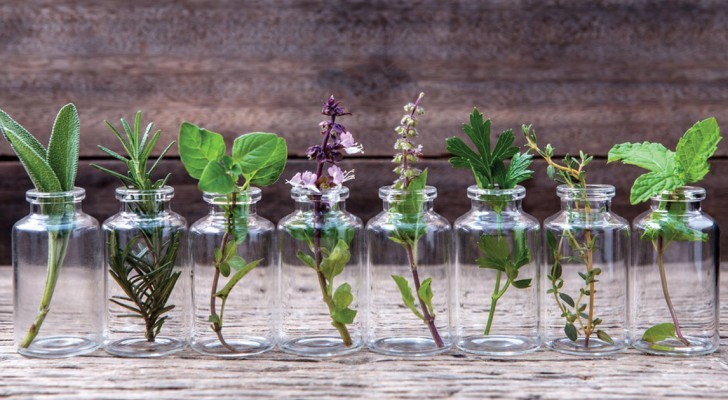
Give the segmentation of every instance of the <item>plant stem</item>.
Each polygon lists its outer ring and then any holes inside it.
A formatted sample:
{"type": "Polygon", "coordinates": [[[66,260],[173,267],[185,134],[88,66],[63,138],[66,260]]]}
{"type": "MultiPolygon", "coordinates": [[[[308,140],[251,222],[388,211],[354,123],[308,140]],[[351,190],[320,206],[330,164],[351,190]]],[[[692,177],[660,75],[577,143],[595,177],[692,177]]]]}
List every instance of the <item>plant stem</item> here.
{"type": "Polygon", "coordinates": [[[657,251],[657,258],[659,273],[660,274],[662,290],[674,325],[676,335],[681,342],[689,347],[690,343],[682,334],[675,310],[669,293],[664,262],[664,255],[665,247],[663,244],[663,236],[658,236],[655,247],[657,251]]]}
{"type": "Polygon", "coordinates": [[[50,305],[60,272],[61,267],[65,257],[70,237],[68,232],[63,232],[57,233],[49,231],[48,236],[49,240],[48,245],[48,260],[46,280],[42,298],[39,307],[38,313],[35,320],[24,337],[20,344],[20,348],[28,348],[37,336],[43,323],[45,318],[50,310],[50,305]]]}
{"type": "MultiPolygon", "coordinates": [[[[226,217],[227,227],[222,239],[220,250],[224,254],[230,239],[230,231],[232,228],[232,221],[234,217],[234,210],[236,206],[237,193],[233,191],[231,198],[231,203],[226,217]]],[[[216,334],[222,346],[233,352],[237,351],[234,347],[227,343],[222,334],[222,317],[225,301],[222,302],[220,313],[218,316],[219,323],[215,321],[212,325],[212,329],[216,334]]],[[[210,296],[210,311],[211,315],[216,315],[216,296],[220,273],[220,269],[219,265],[215,265],[215,269],[210,296]]]]}
{"type": "Polygon", "coordinates": [[[438,348],[444,347],[444,344],[434,323],[435,317],[430,314],[426,304],[419,296],[419,292],[421,285],[417,269],[415,253],[413,246],[405,245],[406,250],[415,285],[415,291],[417,295],[425,322],[428,327],[433,338],[438,348]]]}
{"type": "MultiPolygon", "coordinates": [[[[593,322],[594,311],[595,289],[594,280],[592,277],[589,284],[589,308],[587,324],[586,328],[584,329],[585,337],[585,347],[589,348],[590,338],[593,328],[592,322],[593,322]]],[[[593,268],[593,251],[590,244],[591,242],[591,231],[588,229],[585,230],[585,237],[588,247],[586,256],[586,264],[587,272],[591,272],[593,268]]],[[[589,210],[588,205],[585,210],[588,215],[589,210]]]]}

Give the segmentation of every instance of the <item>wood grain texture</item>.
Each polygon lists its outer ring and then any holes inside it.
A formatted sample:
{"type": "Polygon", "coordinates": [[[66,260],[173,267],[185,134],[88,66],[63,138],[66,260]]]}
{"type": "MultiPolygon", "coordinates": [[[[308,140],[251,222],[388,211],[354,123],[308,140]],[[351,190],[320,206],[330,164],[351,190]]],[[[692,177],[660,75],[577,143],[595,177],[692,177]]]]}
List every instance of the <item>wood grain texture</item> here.
{"type": "MultiPolygon", "coordinates": [[[[317,131],[320,103],[329,93],[336,93],[354,113],[346,124],[366,146],[368,156],[385,156],[391,153],[392,130],[401,117],[401,106],[422,91],[428,93],[424,103],[428,113],[421,126],[426,153],[435,157],[444,153],[443,138],[456,133],[472,106],[479,106],[500,130],[531,123],[562,152],[579,150],[604,155],[613,143],[647,139],[673,145],[681,133],[695,121],[709,115],[728,121],[728,32],[724,28],[728,4],[720,1],[615,1],[462,0],[444,3],[436,0],[402,1],[226,1],[192,0],[177,2],[62,0],[28,0],[0,4],[0,56],[4,60],[0,80],[0,106],[42,139],[48,137],[54,113],[67,101],[76,102],[81,116],[84,157],[101,156],[95,144],[113,145],[114,138],[101,122],[131,116],[140,108],[163,129],[166,140],[172,140],[182,119],[198,123],[231,137],[246,131],[273,131],[287,136],[293,154],[302,155],[317,131]]],[[[0,155],[11,155],[8,145],[0,143],[0,155]]],[[[718,152],[728,156],[725,145],[718,152]]]]}
{"type": "MultiPolygon", "coordinates": [[[[12,399],[96,399],[101,398],[140,399],[259,398],[335,399],[348,398],[395,399],[449,398],[556,399],[648,399],[663,398],[686,399],[725,399],[728,387],[725,375],[728,370],[727,339],[723,334],[720,349],[716,354],[686,360],[643,355],[632,350],[613,356],[596,359],[582,359],[541,350],[530,355],[497,359],[463,354],[456,351],[433,357],[408,359],[379,355],[364,351],[347,356],[323,360],[302,358],[273,351],[249,360],[217,360],[203,357],[188,349],[176,355],[160,359],[115,359],[98,350],[89,356],[56,360],[26,359],[15,353],[12,342],[12,268],[0,266],[0,397],[12,399]]],[[[728,306],[724,301],[721,312],[723,321],[728,320],[728,306]]],[[[728,280],[723,279],[722,290],[726,289],[728,280]]],[[[722,333],[728,328],[723,322],[722,333]]]]}
{"type": "MultiPolygon", "coordinates": [[[[355,169],[358,178],[348,183],[352,193],[347,201],[347,208],[365,221],[382,211],[382,204],[378,196],[378,188],[393,181],[392,165],[382,160],[349,160],[344,164],[345,169],[355,169]]],[[[24,199],[23,191],[32,187],[21,166],[13,162],[0,162],[0,176],[11,177],[0,180],[0,209],[4,210],[0,222],[0,265],[10,263],[10,235],[12,224],[28,213],[28,206],[24,199]]],[[[474,182],[469,170],[453,170],[445,160],[430,159],[422,162],[422,166],[430,169],[428,184],[438,188],[438,197],[435,202],[435,210],[452,222],[470,208],[470,202],[466,195],[466,188],[474,182]]],[[[91,161],[85,160],[80,164],[78,181],[87,189],[87,197],[83,203],[84,210],[101,221],[118,212],[119,204],[113,196],[119,181],[88,166],[91,161]]],[[[634,179],[641,173],[639,169],[620,165],[606,165],[604,160],[595,160],[590,167],[589,179],[593,183],[613,184],[617,189],[617,194],[613,201],[613,210],[630,221],[638,214],[648,209],[648,205],[629,206],[629,189],[634,179]]],[[[171,207],[186,218],[190,224],[210,211],[196,186],[196,181],[189,178],[178,160],[169,160],[161,163],[158,172],[162,176],[169,172],[173,173],[169,184],[175,187],[176,193],[171,207]]],[[[263,190],[263,198],[258,205],[259,214],[275,222],[293,210],[293,202],[290,197],[290,186],[283,182],[296,172],[313,168],[308,160],[290,160],[279,182],[263,190]]],[[[524,209],[542,221],[559,210],[560,204],[555,192],[556,185],[546,178],[544,162],[538,161],[534,163],[535,179],[526,182],[527,196],[524,202],[524,209]]],[[[722,177],[728,173],[728,160],[713,161],[712,171],[703,183],[709,193],[703,204],[704,210],[715,218],[720,226],[728,226],[728,181],[722,177]]],[[[99,164],[109,168],[119,168],[119,163],[103,160],[99,164]]],[[[723,248],[728,248],[728,235],[723,235],[721,242],[723,248]]]]}

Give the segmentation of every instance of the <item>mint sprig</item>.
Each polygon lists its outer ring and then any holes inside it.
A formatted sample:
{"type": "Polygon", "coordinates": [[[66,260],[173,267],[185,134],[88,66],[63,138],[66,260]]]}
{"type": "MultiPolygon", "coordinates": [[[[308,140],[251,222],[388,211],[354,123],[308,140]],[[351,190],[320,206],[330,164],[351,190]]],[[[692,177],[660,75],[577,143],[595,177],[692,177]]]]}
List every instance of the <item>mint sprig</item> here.
{"type": "Polygon", "coordinates": [[[711,167],[707,160],[714,154],[721,139],[719,126],[715,118],[711,117],[696,123],[689,129],[685,133],[678,143],[675,152],[667,149],[662,144],[646,142],[640,143],[625,143],[616,145],[608,152],[608,163],[620,161],[626,164],[634,165],[649,171],[636,179],[632,187],[630,197],[631,204],[637,204],[645,201],[664,192],[671,192],[685,185],[698,182],[703,179],[711,167]]]}

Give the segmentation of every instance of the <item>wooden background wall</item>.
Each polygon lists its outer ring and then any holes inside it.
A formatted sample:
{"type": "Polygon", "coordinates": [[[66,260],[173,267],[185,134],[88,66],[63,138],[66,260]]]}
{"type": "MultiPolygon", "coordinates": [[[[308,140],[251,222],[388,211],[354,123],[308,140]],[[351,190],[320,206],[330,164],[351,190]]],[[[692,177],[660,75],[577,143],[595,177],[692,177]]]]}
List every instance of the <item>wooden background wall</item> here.
{"type": "MultiPolygon", "coordinates": [[[[424,90],[426,114],[420,127],[431,179],[441,192],[435,208],[452,221],[470,207],[464,190],[473,180],[464,170],[452,171],[447,165],[443,139],[458,132],[473,105],[492,117],[497,131],[532,122],[543,141],[551,141],[559,153],[585,151],[598,156],[591,168],[591,181],[616,185],[615,211],[630,219],[647,206],[629,207],[628,189],[638,170],[605,163],[605,154],[614,142],[650,140],[673,146],[682,132],[697,120],[713,114],[728,127],[728,1],[557,0],[365,1],[241,1],[15,0],[0,4],[0,107],[35,134],[47,140],[56,111],[68,101],[79,107],[82,125],[82,158],[78,183],[89,191],[84,209],[102,221],[118,209],[112,193],[117,182],[87,167],[91,161],[114,167],[96,148],[97,143],[119,149],[114,137],[101,121],[129,117],[140,108],[164,131],[163,142],[174,140],[180,121],[188,120],[224,134],[229,139],[248,131],[273,131],[287,137],[292,156],[285,178],[309,165],[303,156],[306,147],[319,140],[320,103],[332,92],[354,113],[345,123],[366,148],[366,154],[347,163],[358,171],[348,208],[366,220],[381,210],[376,188],[393,180],[389,159],[402,105],[424,90]]],[[[0,140],[0,264],[10,263],[10,226],[28,212],[23,193],[31,185],[6,142],[0,140]]],[[[728,142],[723,142],[705,185],[710,191],[704,208],[728,227],[728,179],[728,142]]],[[[208,211],[192,180],[188,179],[174,152],[161,168],[172,173],[177,195],[172,206],[192,222],[208,211]]],[[[553,183],[545,178],[543,163],[536,163],[537,178],[529,183],[525,208],[541,220],[559,209],[553,183]]],[[[285,183],[266,189],[260,213],[275,221],[293,209],[285,183]]]]}

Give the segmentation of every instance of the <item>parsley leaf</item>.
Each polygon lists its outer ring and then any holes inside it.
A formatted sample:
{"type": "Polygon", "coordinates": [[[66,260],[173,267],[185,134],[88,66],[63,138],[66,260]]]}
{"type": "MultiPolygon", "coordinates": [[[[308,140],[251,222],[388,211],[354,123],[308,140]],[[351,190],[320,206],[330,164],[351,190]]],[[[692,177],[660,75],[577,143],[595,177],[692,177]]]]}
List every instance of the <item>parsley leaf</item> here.
{"type": "Polygon", "coordinates": [[[453,168],[469,168],[473,172],[477,185],[482,189],[491,188],[508,189],[513,188],[519,183],[532,177],[533,171],[528,169],[532,161],[532,156],[525,153],[519,153],[519,147],[512,145],[515,139],[512,129],[502,132],[491,151],[490,131],[491,125],[491,120],[484,120],[483,114],[475,107],[470,115],[470,125],[464,124],[463,130],[475,147],[471,149],[460,137],[451,137],[446,139],[446,148],[452,155],[449,161],[453,168]],[[510,165],[506,165],[505,161],[511,159],[510,165]]]}

